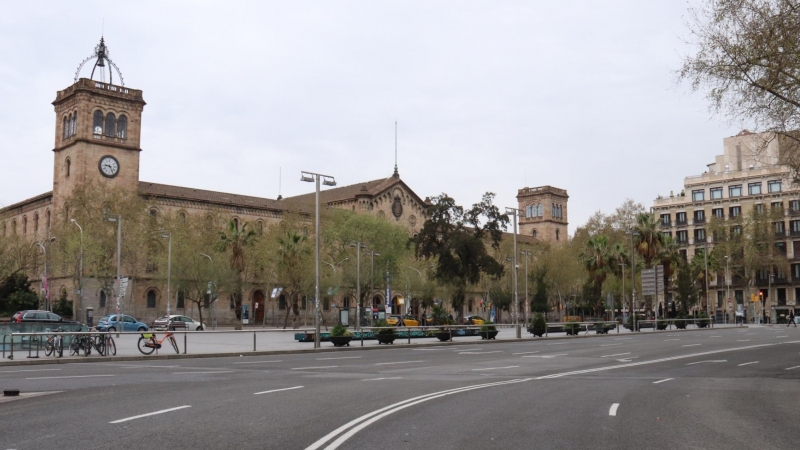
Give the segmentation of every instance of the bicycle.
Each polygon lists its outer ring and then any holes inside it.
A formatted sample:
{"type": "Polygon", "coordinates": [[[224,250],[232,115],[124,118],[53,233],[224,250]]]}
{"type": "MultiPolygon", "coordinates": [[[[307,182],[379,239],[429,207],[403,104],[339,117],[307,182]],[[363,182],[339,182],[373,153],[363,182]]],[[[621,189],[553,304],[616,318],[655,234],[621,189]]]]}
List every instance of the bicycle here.
{"type": "Polygon", "coordinates": [[[91,346],[90,337],[87,335],[73,335],[69,347],[70,355],[79,355],[82,349],[85,356],[89,356],[91,353],[91,346]]]}
{"type": "Polygon", "coordinates": [[[160,349],[164,341],[168,339],[177,355],[179,354],[179,350],[177,342],[172,333],[168,330],[161,340],[157,340],[154,333],[142,333],[142,334],[137,343],[138,348],[140,352],[146,355],[152,354],[156,349],[160,349]]]}
{"type": "MultiPolygon", "coordinates": [[[[59,357],[63,357],[63,337],[60,335],[53,335],[48,337],[45,346],[45,353],[47,357],[53,354],[59,357]]],[[[55,328],[53,332],[57,333],[62,330],[59,328],[55,328]]]]}
{"type": "Polygon", "coordinates": [[[116,355],[116,346],[112,336],[109,334],[101,334],[97,335],[94,335],[88,338],[88,345],[95,348],[100,355],[106,356],[106,350],[108,350],[112,355],[116,355]]]}

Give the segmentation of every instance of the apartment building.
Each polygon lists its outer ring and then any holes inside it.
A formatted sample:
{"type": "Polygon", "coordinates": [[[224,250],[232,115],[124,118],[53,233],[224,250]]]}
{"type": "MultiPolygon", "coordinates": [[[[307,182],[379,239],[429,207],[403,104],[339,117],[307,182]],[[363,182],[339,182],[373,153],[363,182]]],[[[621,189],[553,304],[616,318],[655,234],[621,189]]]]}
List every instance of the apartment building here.
{"type": "Polygon", "coordinates": [[[790,272],[761,270],[751,287],[733,268],[709,274],[709,301],[718,321],[744,319],[749,322],[761,320],[762,308],[766,320],[774,323],[791,309],[795,308],[800,297],[800,190],[793,185],[790,170],[780,164],[780,140],[768,133],[752,133],[745,130],[735,136],[723,139],[723,154],[716,157],[703,174],[685,177],[682,191],[655,199],[652,211],[659,220],[659,229],[679,243],[682,256],[689,261],[697,255],[702,258],[704,248],[713,249],[714,241],[706,227],[713,216],[728,221],[753,210],[777,212],[778,218],[773,223],[776,239],[775,245],[778,250],[784,252],[790,263],[790,272]],[[751,301],[753,295],[763,295],[763,305],[751,301]]]}

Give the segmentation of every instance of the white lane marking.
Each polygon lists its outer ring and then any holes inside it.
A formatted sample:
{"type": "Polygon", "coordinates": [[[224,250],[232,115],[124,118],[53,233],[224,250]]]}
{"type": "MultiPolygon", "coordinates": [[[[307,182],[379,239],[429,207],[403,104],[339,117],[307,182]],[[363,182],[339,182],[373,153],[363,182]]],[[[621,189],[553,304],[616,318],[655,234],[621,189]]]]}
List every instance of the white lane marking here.
{"type": "Polygon", "coordinates": [[[51,379],[55,379],[76,378],[80,378],[103,377],[113,377],[116,375],[107,374],[109,375],[87,375],[65,376],[42,377],[26,378],[26,380],[32,380],[51,379]]]}
{"type": "Polygon", "coordinates": [[[781,336],[776,336],[776,338],[788,338],[788,336],[786,335],[779,335],[781,336]]]}
{"type": "Polygon", "coordinates": [[[619,403],[615,403],[613,404],[612,404],[609,410],[609,416],[616,416],[617,412],[617,410],[620,404],[619,403]]]}
{"type": "Polygon", "coordinates": [[[791,367],[784,369],[787,370],[791,370],[795,369],[800,368],[800,366],[793,366],[795,367],[791,367]]]}
{"type": "Polygon", "coordinates": [[[692,362],[684,365],[693,365],[705,363],[720,363],[727,362],[727,360],[705,360],[703,361],[692,362]]]}
{"type": "Polygon", "coordinates": [[[653,384],[658,384],[672,380],[674,380],[674,378],[669,378],[665,379],[653,382],[653,384]]]}
{"type": "Polygon", "coordinates": [[[684,347],[690,347],[703,345],[698,343],[696,344],[688,344],[681,346],[684,347]]]}
{"type": "Polygon", "coordinates": [[[117,367],[128,368],[172,368],[181,367],[178,365],[163,366],[157,365],[120,365],[117,367]]]}
{"type": "Polygon", "coordinates": [[[601,356],[601,358],[611,357],[618,356],[622,356],[631,354],[631,352],[628,352],[624,353],[608,355],[601,356]]]}
{"type": "Polygon", "coordinates": [[[749,339],[740,339],[742,340],[737,340],[737,342],[748,342],[751,340],[749,339]]]}
{"type": "Polygon", "coordinates": [[[271,390],[254,393],[254,395],[258,395],[271,393],[285,391],[299,389],[305,387],[303,386],[296,386],[294,387],[278,389],[271,390]]]}
{"type": "Polygon", "coordinates": [[[514,368],[518,368],[520,366],[507,366],[503,367],[500,367],[484,368],[470,369],[473,371],[493,370],[497,370],[514,368]]]}
{"type": "Polygon", "coordinates": [[[191,372],[173,372],[172,374],[211,374],[226,373],[230,373],[235,371],[230,370],[228,371],[211,371],[191,372]]]}
{"type": "Polygon", "coordinates": [[[504,351],[496,351],[474,352],[458,352],[458,354],[470,355],[481,354],[501,353],[504,351]]]}
{"type": "Polygon", "coordinates": [[[314,367],[307,367],[293,368],[290,370],[302,370],[317,369],[321,369],[336,368],[339,366],[316,366],[314,367]]]}
{"type": "Polygon", "coordinates": [[[113,421],[109,422],[111,424],[115,424],[137,419],[151,416],[165,413],[169,412],[183,409],[192,407],[189,405],[183,405],[185,406],[176,407],[144,414],[139,415],[113,421]]]}
{"type": "Polygon", "coordinates": [[[613,340],[631,340],[634,338],[628,337],[626,338],[616,338],[613,340]]]}
{"type": "Polygon", "coordinates": [[[379,363],[375,363],[375,365],[393,365],[402,364],[419,363],[426,362],[422,360],[417,360],[415,361],[405,361],[391,362],[379,363]]]}
{"type": "Polygon", "coordinates": [[[363,381],[370,381],[387,380],[402,379],[402,377],[383,377],[379,378],[375,378],[360,380],[363,381]]]}
{"type": "Polygon", "coordinates": [[[604,344],[600,346],[602,347],[614,346],[623,345],[622,343],[619,343],[615,344],[604,344]]]}
{"type": "Polygon", "coordinates": [[[399,402],[382,408],[364,415],[345,424],[310,445],[306,450],[317,450],[329,441],[342,433],[342,435],[325,448],[332,450],[337,448],[359,431],[377,421],[389,415],[414,405],[430,400],[463,392],[484,388],[518,383],[532,379],[528,378],[475,385],[436,392],[417,397],[399,402]]]}
{"type": "Polygon", "coordinates": [[[754,362],[750,362],[739,364],[737,365],[739,366],[744,366],[748,365],[755,364],[759,363],[759,361],[752,361],[754,362]]]}
{"type": "Polygon", "coordinates": [[[709,336],[709,338],[719,338],[722,336],[709,336]]]}
{"type": "Polygon", "coordinates": [[[63,369],[22,369],[20,370],[19,370],[0,371],[0,373],[9,373],[26,372],[30,372],[51,371],[59,371],[63,369]]]}
{"type": "Polygon", "coordinates": [[[319,358],[315,359],[320,361],[323,360],[331,360],[350,359],[356,359],[363,358],[360,356],[350,356],[346,357],[333,357],[319,358]]]}
{"type": "Polygon", "coordinates": [[[622,362],[629,362],[633,359],[637,359],[640,357],[626,357],[628,358],[618,359],[617,360],[617,361],[622,362]]]}
{"type": "Polygon", "coordinates": [[[754,335],[758,333],[756,333],[746,333],[746,335],[754,335]]]}
{"type": "Polygon", "coordinates": [[[569,354],[555,354],[551,355],[535,355],[521,356],[524,358],[553,358],[557,356],[566,356],[569,354]]]}
{"type": "Polygon", "coordinates": [[[554,374],[534,378],[520,379],[501,382],[477,385],[432,393],[399,402],[364,415],[343,425],[324,436],[305,449],[308,450],[317,450],[331,440],[339,436],[336,440],[326,447],[326,450],[335,450],[355,434],[380,419],[401,410],[420,403],[445,396],[477,389],[536,380],[554,379],[574,375],[654,364],[658,363],[727,352],[747,350],[782,344],[768,343],[728,349],[715,350],[692,354],[616,365],[554,374]]]}
{"type": "Polygon", "coordinates": [[[253,364],[272,363],[279,363],[283,361],[281,360],[271,360],[269,361],[256,361],[240,362],[236,362],[232,364],[253,364]]]}
{"type": "Polygon", "coordinates": [[[539,351],[534,351],[530,352],[526,352],[512,353],[512,355],[517,355],[534,354],[541,352],[539,351]]]}

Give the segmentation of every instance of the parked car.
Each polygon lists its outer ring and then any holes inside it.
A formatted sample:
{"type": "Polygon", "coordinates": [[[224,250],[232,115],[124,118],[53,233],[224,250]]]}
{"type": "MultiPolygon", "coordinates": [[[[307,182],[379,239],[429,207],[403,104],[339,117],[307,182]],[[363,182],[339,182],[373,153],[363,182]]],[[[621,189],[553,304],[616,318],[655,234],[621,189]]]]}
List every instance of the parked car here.
{"type": "Polygon", "coordinates": [[[480,316],[472,315],[473,316],[469,316],[465,317],[466,324],[469,325],[483,325],[485,320],[481,317],[480,316]]]}
{"type": "Polygon", "coordinates": [[[121,330],[116,314],[112,314],[100,318],[96,326],[97,331],[116,331],[133,332],[138,331],[140,332],[149,330],[149,327],[144,323],[128,315],[123,315],[121,320],[122,324],[121,330]]]}
{"type": "Polygon", "coordinates": [[[49,323],[77,324],[78,322],[71,320],[64,319],[60,316],[49,311],[37,310],[25,310],[15,313],[10,322],[26,322],[49,323]]]}
{"type": "Polygon", "coordinates": [[[165,330],[168,328],[184,328],[190,331],[201,331],[205,329],[205,325],[187,316],[177,315],[169,315],[167,316],[163,316],[155,320],[152,325],[152,329],[157,330],[165,330]],[[180,325],[175,326],[176,322],[180,325]]]}
{"type": "Polygon", "coordinates": [[[387,323],[392,326],[419,326],[419,321],[414,317],[410,315],[406,315],[402,317],[399,315],[391,315],[386,318],[387,323]]]}

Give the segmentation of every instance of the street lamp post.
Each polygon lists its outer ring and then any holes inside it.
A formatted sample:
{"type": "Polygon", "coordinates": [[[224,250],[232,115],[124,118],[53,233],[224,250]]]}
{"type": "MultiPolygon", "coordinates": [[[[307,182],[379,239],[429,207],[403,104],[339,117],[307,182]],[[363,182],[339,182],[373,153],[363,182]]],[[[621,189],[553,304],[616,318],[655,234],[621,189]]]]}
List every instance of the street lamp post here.
{"type": "Polygon", "coordinates": [[[517,244],[517,230],[518,214],[522,211],[516,208],[506,207],[506,214],[513,216],[513,231],[514,271],[513,275],[515,308],[514,321],[516,328],[516,337],[521,339],[521,330],[519,324],[519,305],[517,272],[518,264],[517,259],[518,255],[517,244]]]}
{"type": "MultiPolygon", "coordinates": [[[[624,297],[625,295],[625,285],[624,287],[625,281],[625,263],[619,263],[620,268],[621,266],[622,272],[622,278],[621,276],[622,284],[622,303],[620,304],[624,305],[625,301],[624,297]]],[[[612,320],[614,319],[613,314],[613,307],[612,310],[612,320]]]]}
{"type": "Polygon", "coordinates": [[[706,304],[707,314],[710,321],[711,313],[709,298],[709,283],[708,264],[708,260],[707,255],[708,249],[707,240],[704,244],[704,254],[705,276],[705,288],[706,304]]]}
{"type": "Polygon", "coordinates": [[[309,172],[305,171],[301,171],[301,181],[308,182],[315,182],[315,229],[316,231],[315,242],[315,334],[314,348],[320,348],[320,313],[320,236],[320,181],[327,186],[336,186],[335,180],[332,176],[309,172]]]}
{"type": "Polygon", "coordinates": [[[109,215],[103,218],[104,220],[117,223],[117,273],[116,312],[117,329],[121,329],[120,305],[121,301],[121,235],[122,219],[121,215],[109,215]]]}
{"type": "Polygon", "coordinates": [[[171,311],[171,252],[172,232],[165,232],[161,234],[161,238],[168,239],[168,278],[167,303],[167,316],[169,316],[171,311]]]}
{"type": "Polygon", "coordinates": [[[73,304],[73,316],[75,316],[77,310],[78,316],[78,321],[80,321],[80,315],[82,307],[82,277],[83,273],[82,269],[83,261],[83,231],[81,226],[77,223],[75,219],[71,219],[71,222],[79,228],[80,232],[80,248],[79,269],[78,292],[78,306],[73,304]]]}
{"type": "Polygon", "coordinates": [[[529,257],[533,254],[528,250],[524,250],[519,253],[525,256],[525,315],[525,319],[524,321],[527,327],[528,326],[529,320],[529,311],[530,301],[528,297],[529,293],[528,288],[528,269],[529,257]]]}
{"type": "Polygon", "coordinates": [[[632,288],[631,297],[631,308],[630,308],[632,331],[636,331],[636,319],[635,308],[636,304],[635,297],[636,292],[635,289],[635,267],[636,269],[635,261],[634,236],[638,236],[640,234],[633,229],[631,229],[625,233],[629,234],[631,238],[631,290],[632,288]]]}
{"type": "MultiPolygon", "coordinates": [[[[730,286],[729,269],[729,265],[730,259],[728,255],[725,256],[726,264],[726,301],[730,304],[730,286]]],[[[725,313],[725,322],[727,323],[729,320],[727,308],[727,305],[723,305],[724,308],[726,308],[725,313]]]]}
{"type": "MultiPolygon", "coordinates": [[[[374,250],[367,253],[369,253],[371,257],[371,266],[370,287],[370,295],[374,289],[374,284],[373,286],[374,278],[374,260],[375,256],[380,256],[380,253],[376,252],[374,250]]],[[[371,304],[371,298],[370,301],[370,308],[372,307],[371,304]]]]}
{"type": "MultiPolygon", "coordinates": [[[[771,296],[771,285],[774,281],[774,273],[773,275],[772,270],[770,267],[770,270],[768,282],[768,290],[766,298],[771,296]]],[[[765,297],[762,301],[762,322],[765,323],[765,307],[766,299],[765,297]]],[[[773,311],[775,303],[771,302],[771,305],[773,305],[773,311]]]]}
{"type": "MultiPolygon", "coordinates": [[[[40,283],[42,288],[45,292],[45,310],[50,311],[51,309],[50,295],[49,280],[47,276],[47,251],[45,246],[40,241],[36,241],[33,245],[40,247],[42,249],[44,257],[43,275],[40,283]],[[45,289],[45,283],[48,286],[45,289]]],[[[50,243],[55,241],[55,237],[51,237],[46,243],[50,243]]]]}
{"type": "Polygon", "coordinates": [[[360,329],[361,325],[361,297],[360,274],[360,262],[361,250],[366,247],[360,241],[349,245],[357,248],[357,276],[356,291],[357,297],[356,302],[357,310],[356,325],[355,329],[360,329]]]}
{"type": "MultiPolygon", "coordinates": [[[[209,304],[211,308],[211,312],[212,330],[215,330],[216,322],[216,318],[214,312],[214,304],[212,296],[211,285],[212,287],[213,280],[209,282],[209,286],[207,291],[207,295],[209,295],[209,304]]],[[[213,272],[213,260],[211,256],[207,254],[203,253],[198,253],[202,256],[207,258],[210,262],[213,272]]],[[[213,279],[213,274],[212,277],[213,279]]]]}

